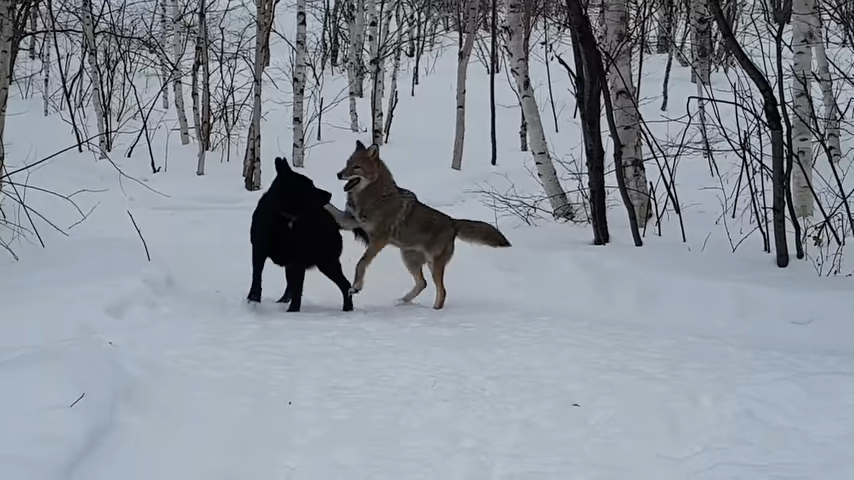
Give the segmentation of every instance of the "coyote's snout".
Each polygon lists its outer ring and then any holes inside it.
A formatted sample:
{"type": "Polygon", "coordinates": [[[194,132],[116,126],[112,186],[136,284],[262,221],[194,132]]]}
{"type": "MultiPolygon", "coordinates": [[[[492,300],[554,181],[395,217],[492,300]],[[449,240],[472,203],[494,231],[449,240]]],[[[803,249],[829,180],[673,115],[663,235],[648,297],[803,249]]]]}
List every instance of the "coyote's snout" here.
{"type": "Polygon", "coordinates": [[[363,288],[366,269],[379,252],[389,244],[399,247],[404,264],[415,281],[414,287],[400,299],[403,303],[409,303],[426,288],[427,284],[422,271],[423,264],[427,263],[437,290],[433,308],[440,309],[444,306],[446,291],[444,284],[444,272],[454,253],[454,242],[457,237],[466,242],[495,247],[511,247],[510,243],[498,229],[482,221],[455,219],[420,202],[413,192],[397,186],[391,173],[379,156],[379,147],[375,144],[367,147],[357,140],[355,150],[337,176],[339,180],[347,180],[343,188],[347,194],[347,210],[368,234],[369,239],[366,251],[357,263],[352,290],[355,294],[363,288]]]}

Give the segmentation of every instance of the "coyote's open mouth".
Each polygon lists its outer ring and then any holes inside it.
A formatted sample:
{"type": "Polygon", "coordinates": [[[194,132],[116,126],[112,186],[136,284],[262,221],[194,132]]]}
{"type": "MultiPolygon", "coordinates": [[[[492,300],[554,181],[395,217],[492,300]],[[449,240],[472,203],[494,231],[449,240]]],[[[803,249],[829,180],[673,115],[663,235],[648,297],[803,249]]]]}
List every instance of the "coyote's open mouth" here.
{"type": "Polygon", "coordinates": [[[358,186],[361,181],[361,177],[353,177],[346,182],[343,189],[346,193],[352,190],[357,186],[358,186]]]}

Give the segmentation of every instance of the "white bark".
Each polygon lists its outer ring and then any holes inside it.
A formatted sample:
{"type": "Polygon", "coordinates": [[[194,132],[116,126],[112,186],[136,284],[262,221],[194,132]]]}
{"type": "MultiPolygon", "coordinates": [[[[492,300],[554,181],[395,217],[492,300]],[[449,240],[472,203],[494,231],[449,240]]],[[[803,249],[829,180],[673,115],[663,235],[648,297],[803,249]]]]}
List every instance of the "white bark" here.
{"type": "Polygon", "coordinates": [[[813,166],[811,120],[813,116],[811,93],[812,61],[812,47],[815,42],[815,33],[814,0],[794,0],[792,6],[792,24],[793,74],[792,85],[793,107],[791,122],[792,126],[792,141],[796,164],[792,168],[792,199],[796,217],[803,218],[812,216],[814,209],[814,200],[811,186],[813,166]]]}
{"type": "MultiPolygon", "coordinates": [[[[824,128],[827,147],[831,162],[838,163],[841,158],[840,131],[840,113],[836,98],[833,91],[833,85],[830,74],[829,63],[826,54],[823,29],[820,24],[815,30],[815,51],[817,74],[821,89],[823,98],[822,102],[824,111],[824,128]]],[[[816,12],[815,17],[821,20],[816,12]]]]}
{"type": "Polygon", "coordinates": [[[604,5],[605,31],[609,60],[607,64],[609,68],[608,74],[615,120],[619,136],[614,142],[620,142],[622,149],[623,174],[628,192],[629,198],[634,208],[639,228],[643,228],[648,218],[649,197],[640,136],[640,115],[638,111],[636,93],[633,83],[632,70],[632,43],[627,33],[628,25],[628,0],[610,0],[604,5]]]}
{"type": "Polygon", "coordinates": [[[243,167],[244,185],[247,190],[258,190],[261,186],[261,125],[260,121],[262,112],[261,107],[262,82],[264,66],[264,53],[266,48],[274,17],[274,0],[256,0],[256,32],[253,71],[253,104],[251,121],[243,167]]]}
{"type": "Polygon", "coordinates": [[[466,10],[465,25],[460,25],[460,39],[458,53],[458,59],[456,85],[455,135],[451,168],[457,170],[461,170],[465,136],[466,92],[467,70],[477,31],[479,0],[466,0],[466,10]],[[465,34],[461,31],[465,27],[465,34]]]}
{"type": "MultiPolygon", "coordinates": [[[[695,81],[700,86],[708,86],[710,82],[711,60],[711,15],[708,6],[708,0],[691,0],[691,11],[693,31],[694,35],[693,40],[693,65],[696,72],[692,76],[692,81],[695,81]]],[[[704,93],[699,96],[705,96],[704,93]]]]}
{"type": "Polygon", "coordinates": [[[364,79],[365,75],[364,54],[364,49],[366,25],[366,0],[352,0],[354,8],[354,27],[355,31],[352,35],[351,45],[354,46],[355,60],[356,93],[359,98],[363,98],[364,94],[364,79]]]}
{"type": "Polygon", "coordinates": [[[183,74],[181,66],[183,55],[183,44],[180,33],[180,13],[177,0],[171,0],[172,10],[172,28],[173,54],[174,52],[172,77],[176,111],[178,119],[180,136],[182,145],[187,145],[189,142],[189,129],[186,114],[183,93],[182,78],[183,74]]]}
{"type": "Polygon", "coordinates": [[[402,50],[403,34],[401,28],[400,4],[396,4],[395,13],[395,21],[398,31],[398,40],[394,46],[395,51],[394,56],[391,77],[389,97],[387,109],[387,113],[385,119],[385,130],[386,142],[388,138],[394,111],[398,101],[398,89],[397,84],[400,67],[402,50]]]}
{"type": "Polygon", "coordinates": [[[293,96],[294,100],[293,111],[293,128],[292,161],[295,167],[304,167],[305,143],[304,114],[304,97],[306,77],[306,39],[306,0],[297,0],[295,54],[295,62],[293,78],[293,96]]]}
{"type": "Polygon", "coordinates": [[[561,186],[551,159],[537,104],[531,86],[527,57],[524,46],[524,27],[525,5],[524,0],[508,0],[504,29],[505,33],[505,45],[508,55],[508,63],[515,81],[525,117],[529,128],[528,132],[537,172],[540,181],[549,200],[555,218],[569,218],[572,213],[567,197],[561,186]]]}
{"type": "Polygon", "coordinates": [[[84,36],[89,64],[89,72],[92,89],[92,100],[96,118],[97,129],[99,136],[99,158],[106,158],[108,146],[107,140],[105,132],[106,128],[105,116],[101,100],[102,96],[100,87],[101,83],[100,75],[97,66],[97,57],[96,42],[92,14],[92,7],[91,0],[82,0],[82,19],[84,36]]]}
{"type": "Polygon", "coordinates": [[[202,123],[200,112],[199,87],[199,75],[204,59],[204,36],[203,29],[206,27],[205,22],[205,0],[201,0],[199,4],[198,17],[198,26],[195,39],[195,53],[194,62],[192,70],[191,91],[194,126],[198,150],[197,167],[197,175],[204,175],[205,159],[206,153],[202,123]]]}
{"type": "Polygon", "coordinates": [[[43,37],[44,39],[42,60],[43,80],[43,112],[44,116],[49,116],[50,83],[50,71],[51,61],[50,44],[52,37],[49,33],[43,37]]]}
{"type": "MultiPolygon", "coordinates": [[[[13,31],[12,22],[4,21],[0,17],[0,176],[6,173],[5,164],[5,125],[9,91],[13,67],[11,60],[12,52],[13,31]]],[[[14,0],[0,0],[0,16],[7,18],[13,18],[15,10],[14,5],[14,0]]],[[[3,180],[0,180],[0,190],[2,190],[3,180]]]]}
{"type": "MultiPolygon", "coordinates": [[[[159,55],[160,59],[162,84],[161,94],[162,102],[162,108],[165,110],[169,108],[169,102],[168,87],[170,75],[169,76],[168,59],[164,52],[159,55]]],[[[166,6],[166,0],[160,0],[160,33],[162,40],[162,44],[166,46],[167,39],[171,38],[169,34],[168,18],[166,6]]]]}
{"type": "Polygon", "coordinates": [[[384,71],[381,58],[382,54],[380,46],[380,24],[382,20],[382,12],[377,11],[378,6],[376,0],[366,0],[366,15],[368,23],[367,32],[367,38],[369,49],[371,84],[371,94],[372,142],[381,146],[383,142],[383,127],[382,123],[383,115],[382,96],[384,71]]]}
{"type": "Polygon", "coordinates": [[[351,131],[355,132],[359,132],[359,124],[356,98],[360,96],[358,87],[359,77],[359,72],[360,45],[358,44],[359,26],[357,20],[357,7],[361,0],[347,0],[346,8],[348,13],[348,36],[349,40],[348,51],[347,71],[349,86],[349,102],[350,124],[351,131]]]}
{"type": "Polygon", "coordinates": [[[206,12],[207,4],[207,0],[200,0],[203,5],[199,20],[201,35],[200,39],[202,44],[201,52],[202,58],[202,109],[201,113],[202,141],[205,151],[211,150],[211,107],[210,84],[210,61],[208,39],[208,33],[206,12]]]}

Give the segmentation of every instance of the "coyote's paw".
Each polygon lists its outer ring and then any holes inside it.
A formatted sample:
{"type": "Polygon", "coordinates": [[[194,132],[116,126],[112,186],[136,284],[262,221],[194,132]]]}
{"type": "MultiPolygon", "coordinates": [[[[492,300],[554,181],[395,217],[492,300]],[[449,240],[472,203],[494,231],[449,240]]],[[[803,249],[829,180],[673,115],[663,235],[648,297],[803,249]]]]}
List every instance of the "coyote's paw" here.
{"type": "Polygon", "coordinates": [[[361,287],[357,288],[356,286],[352,286],[349,290],[349,294],[352,295],[359,293],[361,291],[361,287]]]}

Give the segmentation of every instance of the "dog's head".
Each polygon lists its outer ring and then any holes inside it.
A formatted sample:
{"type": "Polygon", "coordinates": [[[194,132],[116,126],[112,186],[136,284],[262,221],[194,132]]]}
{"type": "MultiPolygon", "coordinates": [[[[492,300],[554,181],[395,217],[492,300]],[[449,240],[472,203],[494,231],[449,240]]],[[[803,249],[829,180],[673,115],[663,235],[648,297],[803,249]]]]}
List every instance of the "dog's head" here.
{"type": "Polygon", "coordinates": [[[337,177],[340,180],[346,180],[344,187],[344,192],[356,192],[363,189],[376,180],[384,170],[384,166],[379,156],[379,148],[376,144],[366,147],[361,141],[357,141],[355,150],[348,159],[344,168],[338,172],[337,177]]]}
{"type": "Polygon", "coordinates": [[[331,193],[316,187],[311,179],[299,173],[292,170],[285,159],[278,156],[275,160],[276,176],[270,186],[269,193],[275,198],[275,202],[281,213],[287,216],[297,217],[313,210],[321,209],[330,202],[332,197],[331,193]]]}

